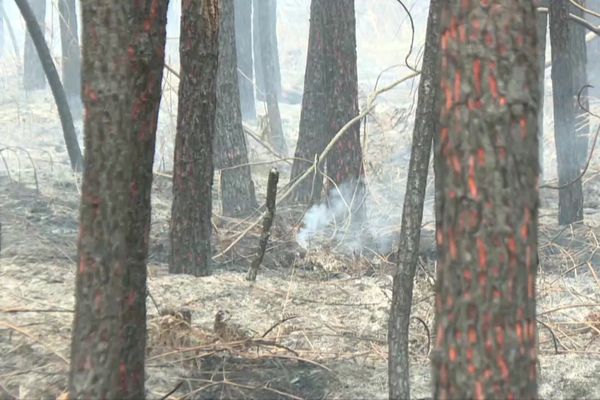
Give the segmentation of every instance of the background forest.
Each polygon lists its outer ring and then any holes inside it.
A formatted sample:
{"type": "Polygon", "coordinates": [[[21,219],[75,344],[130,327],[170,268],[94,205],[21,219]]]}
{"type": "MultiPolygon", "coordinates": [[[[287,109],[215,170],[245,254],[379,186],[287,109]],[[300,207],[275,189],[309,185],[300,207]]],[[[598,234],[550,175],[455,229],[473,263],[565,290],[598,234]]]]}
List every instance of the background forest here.
{"type": "MultiPolygon", "coordinates": [[[[445,34],[452,30],[450,1],[310,0],[101,1],[99,7],[68,0],[29,0],[63,86],[69,117],[56,106],[58,96],[49,85],[22,16],[22,1],[0,0],[0,293],[0,399],[146,396],[150,399],[332,399],[405,397],[428,398],[450,393],[481,398],[476,385],[455,393],[442,372],[452,353],[437,353],[471,336],[447,338],[439,299],[468,279],[468,267],[482,268],[480,236],[465,235],[458,248],[466,269],[441,268],[452,254],[448,240],[436,239],[436,219],[441,226],[434,176],[434,154],[448,154],[436,140],[441,123],[460,130],[443,112],[448,101],[481,89],[451,72],[432,49],[443,50],[444,57],[468,54],[462,47],[443,46],[445,34]],[[335,136],[358,114],[357,122],[340,139],[335,136]],[[409,331],[404,344],[400,327],[405,321],[409,331]],[[332,151],[321,160],[318,156],[330,144],[332,151]],[[452,95],[442,90],[451,80],[452,95]],[[405,344],[408,368],[402,367],[405,344]]],[[[535,299],[507,299],[505,305],[530,314],[537,329],[537,384],[533,385],[541,398],[600,398],[600,253],[600,161],[594,148],[599,127],[600,41],[595,38],[600,22],[600,1],[579,2],[588,12],[564,0],[540,5],[527,22],[500,14],[518,33],[537,29],[540,53],[530,52],[542,76],[517,88],[500,85],[500,93],[540,107],[519,134],[539,133],[539,181],[532,154],[534,139],[507,150],[518,160],[506,187],[523,189],[508,193],[506,221],[524,218],[536,233],[518,240],[519,282],[535,277],[535,299]],[[532,201],[533,217],[522,217],[516,206],[532,201]],[[531,265],[531,248],[538,251],[537,275],[524,267],[531,265]]],[[[526,393],[528,368],[512,368],[505,377],[501,362],[490,361],[496,386],[526,393]]],[[[516,328],[503,326],[507,347],[534,349],[516,328]]],[[[480,172],[479,191],[485,193],[493,175],[480,172]]],[[[493,269],[495,250],[506,245],[486,241],[493,269]]],[[[529,1],[516,1],[513,10],[534,10],[529,1]]],[[[451,160],[435,173],[451,178],[451,160]]],[[[490,58],[503,60],[500,40],[490,58]]],[[[472,361],[460,350],[461,372],[472,361]]],[[[483,82],[493,91],[486,63],[483,82]]],[[[535,47],[527,39],[515,53],[535,47]]],[[[465,123],[465,133],[479,130],[465,123]]]]}

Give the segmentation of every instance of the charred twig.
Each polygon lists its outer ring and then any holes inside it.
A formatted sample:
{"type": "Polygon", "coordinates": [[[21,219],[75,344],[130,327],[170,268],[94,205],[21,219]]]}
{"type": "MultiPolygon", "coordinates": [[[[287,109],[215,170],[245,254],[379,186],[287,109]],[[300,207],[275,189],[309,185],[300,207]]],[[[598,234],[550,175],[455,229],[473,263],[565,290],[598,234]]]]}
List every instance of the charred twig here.
{"type": "Polygon", "coordinates": [[[266,204],[268,209],[263,221],[263,227],[259,243],[259,247],[256,258],[253,261],[247,275],[246,279],[250,281],[255,281],[259,267],[263,260],[265,252],[270,236],[270,231],[275,215],[277,189],[277,185],[279,177],[279,172],[274,168],[270,171],[267,186],[267,197],[266,204]]]}
{"type": "Polygon", "coordinates": [[[183,385],[184,381],[182,380],[170,391],[159,399],[161,400],[165,400],[171,395],[174,393],[183,385]]]}
{"type": "Polygon", "coordinates": [[[543,326],[550,332],[553,342],[555,353],[555,354],[559,354],[558,348],[558,344],[557,339],[554,332],[547,324],[543,322],[538,319],[537,322],[543,326]]]}
{"type": "Polygon", "coordinates": [[[430,353],[431,345],[431,337],[430,330],[426,322],[422,319],[414,316],[410,318],[417,321],[419,321],[424,328],[426,332],[427,338],[427,350],[426,354],[428,354],[430,353]]]}
{"type": "Polygon", "coordinates": [[[287,315],[289,316],[285,316],[278,321],[274,324],[268,329],[263,333],[261,337],[263,338],[277,327],[284,323],[288,321],[300,317],[297,315],[287,315]]]}

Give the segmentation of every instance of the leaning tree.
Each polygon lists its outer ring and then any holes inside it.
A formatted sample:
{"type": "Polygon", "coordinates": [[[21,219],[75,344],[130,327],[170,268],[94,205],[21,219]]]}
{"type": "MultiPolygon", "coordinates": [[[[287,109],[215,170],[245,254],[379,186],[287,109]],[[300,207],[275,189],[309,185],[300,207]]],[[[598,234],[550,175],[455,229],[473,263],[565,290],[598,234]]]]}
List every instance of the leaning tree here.
{"type": "MultiPolygon", "coordinates": [[[[33,41],[29,33],[26,33],[25,37],[24,54],[24,58],[23,63],[24,67],[23,74],[23,88],[27,91],[31,91],[45,88],[46,82],[44,72],[41,64],[33,41]]],[[[46,0],[38,0],[36,1],[30,1],[30,6],[40,27],[42,33],[45,33],[46,0]]]]}
{"type": "Polygon", "coordinates": [[[216,93],[218,64],[219,0],[189,0],[182,2],[181,15],[180,55],[181,73],[178,96],[178,111],[174,161],[173,184],[173,196],[170,231],[170,242],[171,248],[169,269],[170,273],[186,273],[198,276],[208,275],[210,271],[209,265],[211,253],[210,237],[212,228],[211,223],[212,201],[211,195],[213,180],[213,146],[217,97],[216,93]]]}
{"type": "Polygon", "coordinates": [[[84,129],[85,137],[85,167],[82,186],[76,279],[75,312],[72,336],[69,382],[70,399],[141,399],[145,397],[144,383],[145,377],[144,367],[146,336],[146,266],[151,218],[150,200],[156,131],[161,93],[166,26],[167,0],[143,0],[137,1],[100,0],[82,2],[83,36],[83,98],[86,114],[84,129]]]}
{"type": "Polygon", "coordinates": [[[435,299],[436,339],[432,354],[434,398],[535,398],[537,394],[537,366],[535,303],[537,256],[538,159],[537,112],[539,102],[535,2],[531,0],[493,0],[480,2],[455,0],[444,1],[441,16],[441,51],[440,86],[442,98],[437,156],[445,163],[442,170],[441,219],[437,223],[438,268],[435,299]]]}

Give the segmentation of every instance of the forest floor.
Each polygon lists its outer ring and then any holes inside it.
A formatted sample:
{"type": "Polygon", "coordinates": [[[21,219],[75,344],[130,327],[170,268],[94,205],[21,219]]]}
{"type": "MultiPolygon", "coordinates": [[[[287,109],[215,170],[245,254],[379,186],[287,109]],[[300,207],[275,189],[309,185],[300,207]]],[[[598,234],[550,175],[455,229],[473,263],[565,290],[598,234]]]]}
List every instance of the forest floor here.
{"type": "MultiPolygon", "coordinates": [[[[297,244],[299,213],[281,207],[269,250],[255,284],[243,279],[258,242],[259,228],[252,230],[232,251],[217,259],[211,277],[172,276],[167,273],[168,234],[171,192],[170,180],[160,173],[154,179],[152,236],[148,269],[149,273],[147,382],[148,398],[157,399],[177,387],[173,400],[193,391],[193,398],[245,398],[312,399],[387,398],[387,321],[390,303],[394,250],[387,239],[397,238],[402,200],[389,184],[397,180],[404,185],[409,134],[385,148],[385,122],[392,118],[384,110],[373,117],[366,162],[372,192],[368,205],[374,226],[369,227],[372,236],[387,240],[370,242],[350,252],[334,240],[315,237],[307,251],[297,244]],[[251,345],[217,342],[212,327],[217,310],[229,310],[233,321],[255,332],[257,338],[282,317],[297,316],[268,333],[263,343],[251,345]],[[159,315],[161,310],[190,310],[192,327],[179,325],[175,316],[159,315]]],[[[30,99],[19,97],[2,105],[1,125],[17,127],[0,141],[3,157],[0,169],[0,221],[2,225],[0,275],[0,399],[54,398],[66,389],[72,319],[79,192],[79,178],[69,172],[56,117],[52,116],[48,98],[30,99]]],[[[544,398],[600,398],[600,343],[599,330],[600,293],[598,241],[600,234],[600,170],[595,163],[585,179],[586,221],[582,226],[561,228],[556,225],[556,193],[543,190],[540,224],[540,265],[538,281],[538,312],[540,339],[540,396],[544,398]]],[[[415,398],[430,397],[430,372],[427,343],[432,340],[434,259],[430,200],[423,231],[422,255],[415,288],[411,335],[412,351],[411,368],[412,390],[415,398]]],[[[215,254],[224,250],[252,220],[244,221],[224,220],[218,216],[218,194],[215,190],[215,254]]],[[[267,167],[257,166],[254,170],[259,196],[264,196],[267,167]]],[[[258,145],[250,144],[253,162],[266,157],[258,145]]]]}
{"type": "MultiPolygon", "coordinates": [[[[212,276],[201,278],[167,273],[171,185],[168,177],[176,122],[177,80],[166,74],[156,150],[151,239],[148,268],[148,345],[146,383],[149,399],[159,399],[177,387],[170,399],[190,398],[357,399],[387,398],[387,323],[397,242],[412,132],[416,81],[409,82],[381,98],[363,133],[365,170],[369,192],[367,204],[369,226],[345,233],[320,206],[307,211],[280,207],[268,251],[255,284],[244,279],[258,242],[259,228],[252,229],[230,252],[216,258],[212,276]],[[233,321],[260,336],[283,317],[296,316],[272,330],[259,343],[214,341],[213,323],[218,310],[228,310],[233,321]],[[190,325],[169,314],[161,315],[166,310],[190,310],[190,325]]],[[[80,178],[70,172],[58,117],[49,90],[30,95],[19,90],[20,78],[15,65],[0,65],[0,224],[0,399],[54,399],[66,390],[73,311],[80,178]]],[[[595,156],[584,179],[585,222],[575,227],[557,226],[557,192],[547,189],[542,190],[539,233],[538,314],[540,342],[540,398],[600,398],[600,250],[600,158],[595,156]]],[[[432,184],[428,186],[420,262],[415,284],[411,338],[411,387],[414,399],[431,397],[428,343],[433,342],[433,280],[435,276],[432,205],[432,184]]],[[[369,2],[357,2],[361,107],[382,68],[400,61],[398,48],[406,48],[406,20],[396,9],[372,11],[369,2]],[[378,15],[393,14],[395,24],[378,24],[378,15]]],[[[281,170],[280,186],[286,185],[290,167],[285,161],[270,163],[274,157],[254,139],[248,137],[252,165],[259,198],[264,199],[267,172],[274,164],[281,170]]],[[[213,253],[220,254],[257,216],[242,221],[220,218],[219,193],[215,188],[213,253]]],[[[287,89],[299,90],[305,62],[305,44],[283,42],[280,56],[287,89]]],[[[283,1],[282,12],[305,25],[282,25],[281,37],[304,37],[308,27],[304,2],[283,1]]],[[[282,104],[282,117],[290,149],[296,141],[300,106],[282,104]]],[[[556,180],[552,138],[545,138],[545,182],[556,180]]],[[[552,132],[552,104],[545,101],[546,132],[552,132]]],[[[383,77],[380,86],[403,74],[396,70],[383,77]]],[[[259,122],[249,126],[258,131],[259,122]]]]}

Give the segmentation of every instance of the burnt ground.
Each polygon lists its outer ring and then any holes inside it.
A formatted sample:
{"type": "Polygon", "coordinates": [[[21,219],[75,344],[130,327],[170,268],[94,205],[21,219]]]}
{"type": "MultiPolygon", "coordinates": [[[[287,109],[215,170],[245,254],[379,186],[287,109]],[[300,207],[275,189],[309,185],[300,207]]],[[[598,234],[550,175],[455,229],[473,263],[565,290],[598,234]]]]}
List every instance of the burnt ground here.
{"type": "MultiPolygon", "coordinates": [[[[243,279],[258,242],[259,229],[254,229],[228,253],[216,259],[212,276],[204,278],[167,275],[168,233],[171,188],[168,176],[176,121],[177,79],[166,73],[158,134],[153,195],[153,216],[148,271],[149,275],[147,381],[148,399],[158,399],[177,388],[169,399],[247,398],[312,399],[387,398],[387,323],[391,294],[391,276],[399,227],[414,113],[416,81],[408,82],[380,99],[363,132],[370,227],[357,249],[350,251],[332,226],[319,226],[320,234],[311,238],[308,251],[297,244],[302,211],[280,207],[270,247],[255,284],[243,279]],[[212,327],[216,312],[228,309],[234,321],[259,337],[284,316],[296,317],[269,332],[262,341],[217,341],[212,327]],[[162,311],[189,309],[190,324],[162,311]]],[[[0,262],[0,399],[54,399],[66,390],[72,318],[80,178],[70,173],[58,118],[49,90],[29,94],[21,92],[18,65],[5,58],[0,65],[0,217],[2,228],[0,262]]],[[[540,266],[538,278],[538,313],[540,341],[540,396],[544,398],[600,398],[600,342],[598,324],[600,309],[599,251],[600,217],[600,159],[595,155],[584,179],[585,223],[576,227],[559,227],[556,223],[557,193],[544,189],[540,213],[540,266]]],[[[357,2],[360,105],[371,91],[380,71],[404,59],[409,29],[406,17],[393,2],[386,3],[364,2],[357,2]],[[381,24],[381,16],[392,16],[390,24],[381,24]]],[[[436,274],[433,247],[432,188],[430,184],[424,219],[422,255],[415,286],[411,340],[411,375],[413,398],[430,397],[430,369],[427,355],[433,318],[433,278],[436,274]]],[[[282,71],[288,87],[301,89],[305,58],[308,23],[306,2],[282,1],[282,12],[291,22],[280,26],[282,71]]],[[[249,149],[259,197],[264,198],[267,171],[275,164],[282,172],[281,185],[286,183],[289,163],[276,161],[266,149],[249,136],[249,149]]],[[[218,255],[254,220],[242,221],[220,219],[216,189],[214,251],[218,255]]],[[[282,118],[289,145],[295,143],[300,106],[282,104],[282,118]]],[[[550,133],[545,139],[545,181],[556,180],[553,144],[550,133]]],[[[385,85],[404,75],[401,69],[388,70],[379,85],[385,85]]],[[[545,101],[546,132],[552,133],[552,103],[545,101]]],[[[417,47],[426,28],[418,23],[417,47]]]]}

